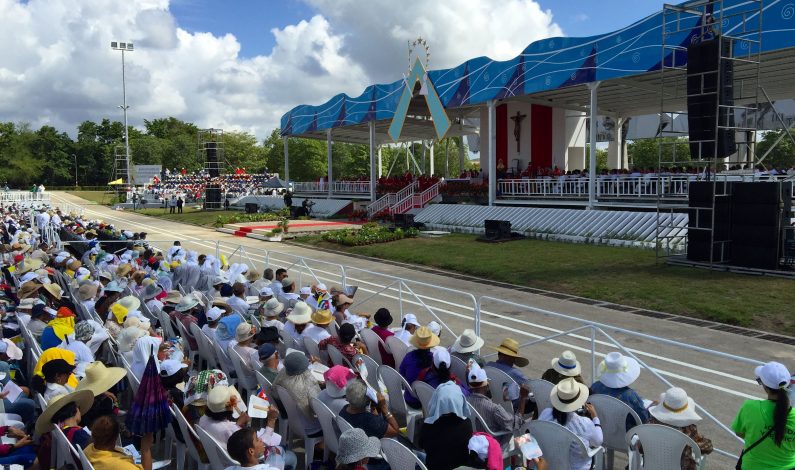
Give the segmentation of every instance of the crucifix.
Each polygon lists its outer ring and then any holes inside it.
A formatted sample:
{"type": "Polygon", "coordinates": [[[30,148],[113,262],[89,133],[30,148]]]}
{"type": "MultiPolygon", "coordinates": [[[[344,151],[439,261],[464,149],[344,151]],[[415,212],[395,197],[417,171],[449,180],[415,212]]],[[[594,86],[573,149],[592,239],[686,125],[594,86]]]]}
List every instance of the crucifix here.
{"type": "Polygon", "coordinates": [[[514,136],[516,140],[517,148],[517,152],[521,151],[520,150],[521,122],[528,116],[525,114],[521,114],[520,111],[517,111],[516,115],[510,118],[515,123],[514,128],[514,136]]]}

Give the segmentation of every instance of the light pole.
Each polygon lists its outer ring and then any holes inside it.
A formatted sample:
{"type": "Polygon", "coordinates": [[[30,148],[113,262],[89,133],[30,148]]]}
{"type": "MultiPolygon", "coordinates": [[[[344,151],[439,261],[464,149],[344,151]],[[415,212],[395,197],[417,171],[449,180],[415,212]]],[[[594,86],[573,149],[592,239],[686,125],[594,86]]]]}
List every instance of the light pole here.
{"type": "Polygon", "coordinates": [[[75,188],[79,187],[78,186],[78,175],[77,158],[76,154],[72,154],[73,158],[74,158],[75,176],[75,188]]]}
{"type": "Polygon", "coordinates": [[[130,52],[134,51],[133,43],[112,41],[111,46],[112,49],[121,51],[122,61],[122,73],[123,95],[123,105],[119,106],[123,111],[124,119],[125,160],[127,179],[126,184],[129,185],[131,172],[130,163],[129,140],[128,130],[127,113],[129,107],[126,103],[126,90],[125,67],[125,51],[130,52]]]}

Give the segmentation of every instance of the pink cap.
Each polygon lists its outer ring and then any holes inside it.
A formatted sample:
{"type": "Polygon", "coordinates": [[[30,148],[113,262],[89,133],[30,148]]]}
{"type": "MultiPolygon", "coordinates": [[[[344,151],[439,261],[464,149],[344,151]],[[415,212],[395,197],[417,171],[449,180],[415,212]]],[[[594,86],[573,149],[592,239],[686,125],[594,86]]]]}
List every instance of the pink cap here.
{"type": "Polygon", "coordinates": [[[343,366],[336,365],[328,369],[324,374],[325,383],[333,383],[339,390],[344,390],[348,381],[356,375],[349,369],[343,366]]]}

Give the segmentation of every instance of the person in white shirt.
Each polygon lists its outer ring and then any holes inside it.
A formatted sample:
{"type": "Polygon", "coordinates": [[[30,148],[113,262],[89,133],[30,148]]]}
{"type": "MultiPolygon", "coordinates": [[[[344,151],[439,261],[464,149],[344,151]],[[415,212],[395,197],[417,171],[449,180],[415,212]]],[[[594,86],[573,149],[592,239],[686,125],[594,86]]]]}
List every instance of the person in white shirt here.
{"type": "MultiPolygon", "coordinates": [[[[579,383],[573,378],[566,378],[557,384],[549,395],[553,406],[542,410],[538,420],[556,422],[573,432],[582,442],[586,448],[602,446],[603,434],[599,419],[593,406],[587,402],[589,395],[589,390],[587,386],[579,383]],[[576,412],[582,408],[585,416],[576,412]]],[[[580,446],[571,446],[571,470],[587,470],[591,468],[591,457],[581,451],[580,446]]]]}
{"type": "Polygon", "coordinates": [[[282,291],[281,295],[276,296],[288,309],[294,307],[295,303],[301,300],[300,296],[295,293],[295,282],[288,277],[285,277],[282,281],[282,291]]]}
{"type": "Polygon", "coordinates": [[[50,216],[47,212],[45,208],[41,208],[39,213],[35,217],[36,226],[41,230],[44,230],[50,222],[50,216]]]}
{"type": "Polygon", "coordinates": [[[288,333],[295,343],[294,348],[305,352],[305,348],[303,342],[304,335],[311,336],[318,333],[311,330],[320,328],[311,323],[311,309],[303,302],[298,302],[291,312],[287,317],[287,322],[284,327],[284,331],[288,333]]]}
{"type": "Polygon", "coordinates": [[[284,327],[284,323],[278,319],[279,315],[284,311],[284,305],[274,298],[267,301],[262,309],[263,315],[265,316],[265,320],[262,324],[263,327],[272,326],[277,328],[281,332],[284,327]]]}
{"type": "Polygon", "coordinates": [[[302,287],[299,291],[299,299],[307,303],[314,313],[317,309],[317,303],[313,297],[312,299],[312,293],[310,287],[306,286],[307,287],[302,287]]]}
{"type": "Polygon", "coordinates": [[[316,328],[309,328],[303,332],[303,336],[312,338],[318,343],[331,336],[327,329],[333,320],[333,317],[330,311],[326,310],[317,310],[311,314],[312,325],[316,328]]]}
{"type": "Polygon", "coordinates": [[[404,316],[403,321],[403,325],[402,329],[395,333],[395,337],[399,338],[402,341],[407,345],[410,345],[410,339],[414,333],[416,329],[421,326],[417,319],[416,315],[409,313],[404,316]]]}
{"type": "Polygon", "coordinates": [[[205,314],[207,319],[207,323],[201,327],[201,331],[210,338],[214,338],[216,329],[218,324],[218,320],[225,315],[225,311],[217,306],[212,306],[205,314]]]}
{"type": "Polygon", "coordinates": [[[237,282],[233,286],[233,296],[228,299],[227,302],[231,308],[245,318],[246,318],[248,312],[249,306],[247,302],[245,297],[246,289],[245,284],[237,282]]]}
{"type": "Polygon", "coordinates": [[[279,296],[282,292],[282,279],[288,277],[287,272],[284,268],[280,268],[276,270],[274,279],[270,286],[273,292],[273,296],[279,296]]]}
{"type": "Polygon", "coordinates": [[[44,377],[45,386],[44,390],[37,390],[44,395],[44,400],[48,402],[55,396],[71,393],[73,391],[67,383],[75,367],[63,359],[54,359],[44,364],[42,368],[42,373],[44,377]]]}

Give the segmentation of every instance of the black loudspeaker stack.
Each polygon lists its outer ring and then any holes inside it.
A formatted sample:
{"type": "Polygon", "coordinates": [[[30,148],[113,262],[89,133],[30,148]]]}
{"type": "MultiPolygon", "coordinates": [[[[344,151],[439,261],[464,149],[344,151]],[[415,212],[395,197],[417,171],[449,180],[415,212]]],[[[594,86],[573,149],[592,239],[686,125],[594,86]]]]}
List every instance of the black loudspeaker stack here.
{"type": "Polygon", "coordinates": [[[218,157],[217,148],[217,142],[205,142],[206,166],[210,177],[212,178],[220,176],[218,157]]]}
{"type": "Polygon", "coordinates": [[[258,213],[259,209],[259,204],[255,203],[245,203],[245,213],[250,214],[254,214],[258,213]]]}
{"type": "Polygon", "coordinates": [[[414,227],[414,214],[394,214],[394,223],[396,228],[400,228],[404,230],[414,227]]]}
{"type": "Polygon", "coordinates": [[[720,57],[731,57],[732,41],[725,38],[719,37],[714,39],[698,42],[688,47],[687,80],[687,101],[688,121],[691,157],[695,159],[703,159],[724,158],[736,152],[735,136],[733,129],[719,129],[716,137],[716,126],[734,127],[734,110],[729,107],[734,105],[733,83],[734,83],[733,64],[732,60],[721,60],[720,57]]]}
{"type": "MultiPolygon", "coordinates": [[[[714,240],[730,240],[723,260],[732,265],[759,269],[776,270],[783,254],[784,228],[788,226],[791,216],[792,182],[742,183],[732,181],[727,189],[728,196],[716,196],[716,203],[714,240]]],[[[705,230],[688,229],[688,251],[687,256],[689,260],[705,262],[709,260],[710,246],[710,232],[705,230]]],[[[712,183],[706,182],[690,184],[690,207],[711,207],[712,183]]],[[[712,220],[711,211],[689,210],[690,224],[695,227],[709,228],[712,220]]],[[[713,256],[713,262],[721,261],[718,256],[713,256]]],[[[719,187],[715,193],[721,193],[723,188],[719,187]]],[[[716,252],[720,249],[716,243],[716,252]]]]}
{"type": "Polygon", "coordinates": [[[484,238],[488,240],[495,240],[510,239],[512,238],[511,227],[511,222],[502,220],[485,220],[484,225],[485,233],[484,238]]]}
{"type": "Polygon", "coordinates": [[[220,185],[216,184],[207,184],[205,191],[205,208],[221,208],[221,189],[220,185]]]}

